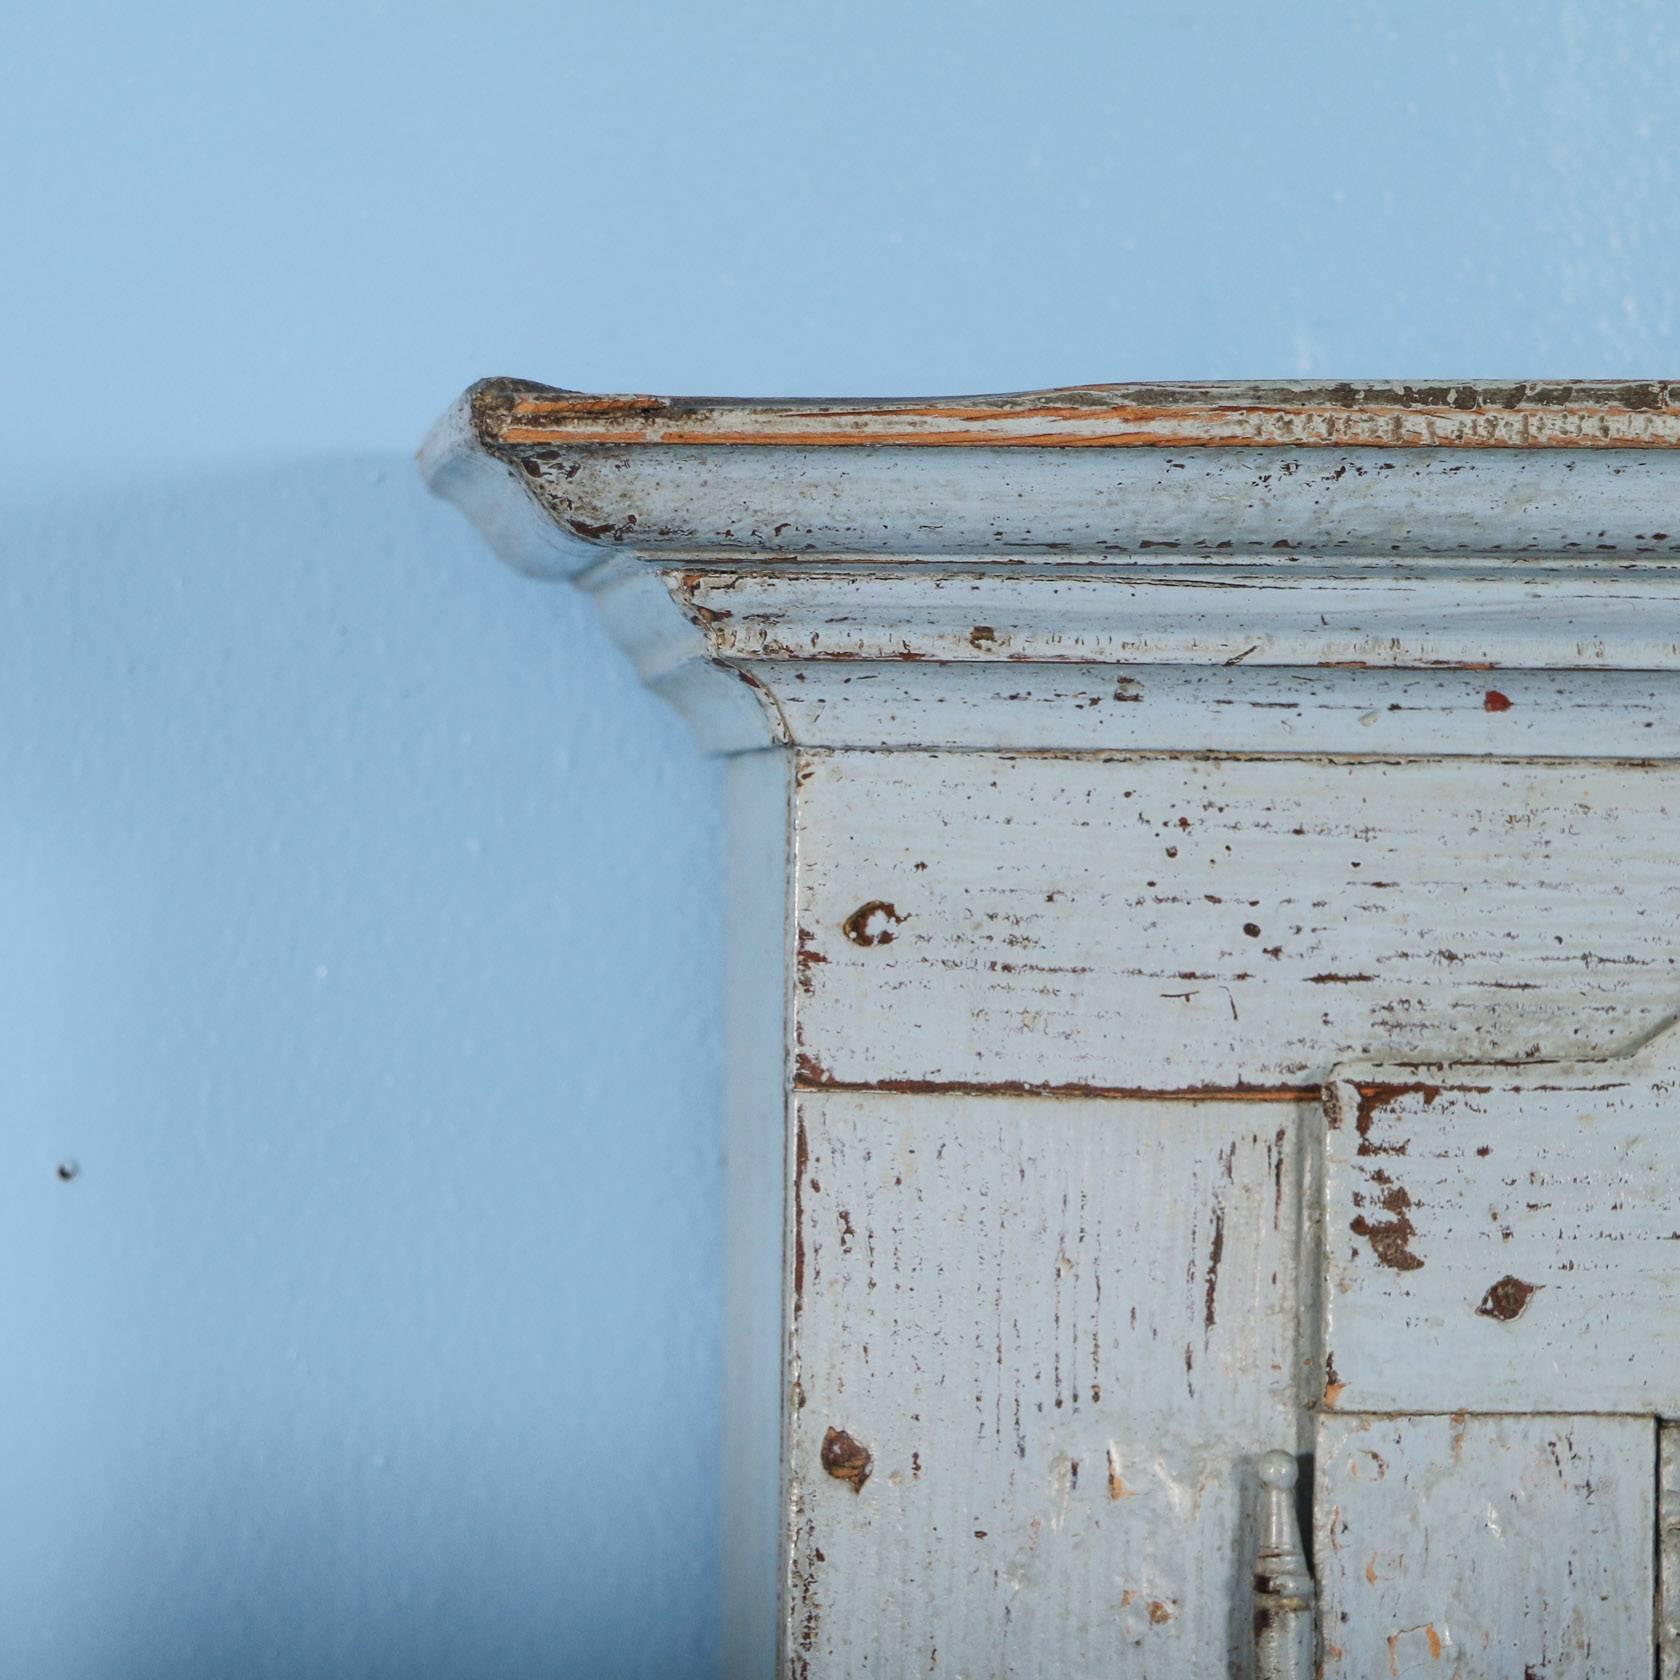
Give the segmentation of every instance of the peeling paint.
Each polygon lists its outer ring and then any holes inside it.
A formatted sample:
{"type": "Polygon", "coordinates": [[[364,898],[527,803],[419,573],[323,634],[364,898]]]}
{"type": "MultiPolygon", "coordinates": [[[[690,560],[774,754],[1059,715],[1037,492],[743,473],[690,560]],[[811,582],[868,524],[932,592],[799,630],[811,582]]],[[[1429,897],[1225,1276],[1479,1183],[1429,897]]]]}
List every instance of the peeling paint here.
{"type": "Polygon", "coordinates": [[[1670,1028],[1625,1055],[1588,1061],[1430,1068],[1427,1081],[1396,1067],[1348,1069],[1327,1087],[1327,1118],[1358,1113],[1360,1129],[1325,1125],[1325,1228],[1362,1239],[1324,1244],[1324,1311],[1343,1385],[1341,1408],[1364,1411],[1680,1413],[1680,1344],[1651,1330],[1680,1313],[1676,1165],[1664,1126],[1653,1125],[1680,1093],[1680,1031],[1670,1028]]]}
{"type": "Polygon", "coordinates": [[[1545,1286],[1532,1284],[1508,1274],[1489,1287],[1476,1309],[1477,1315],[1507,1322],[1516,1319],[1524,1312],[1536,1291],[1545,1286]]]}
{"type": "Polygon", "coordinates": [[[1320,1416],[1316,1439],[1315,1552],[1325,1639],[1322,1680],[1373,1680],[1377,1677],[1561,1675],[1643,1680],[1653,1672],[1654,1433],[1651,1420],[1631,1417],[1511,1416],[1374,1416],[1320,1416]],[[1370,1450],[1381,1450],[1387,1474],[1373,1479],[1358,1469],[1370,1450]]]}
{"type": "MultiPolygon", "coordinates": [[[[846,917],[842,925],[846,938],[859,947],[868,947],[891,944],[897,938],[894,928],[907,920],[891,903],[881,900],[870,900],[859,906],[846,917]]],[[[817,961],[827,960],[819,956],[817,961]]]]}
{"type": "Polygon", "coordinates": [[[868,1448],[859,1443],[847,1432],[831,1426],[827,1429],[821,1445],[820,1454],[823,1468],[830,1477],[848,1484],[856,1494],[861,1492],[872,1471],[873,1456],[868,1448]]]}

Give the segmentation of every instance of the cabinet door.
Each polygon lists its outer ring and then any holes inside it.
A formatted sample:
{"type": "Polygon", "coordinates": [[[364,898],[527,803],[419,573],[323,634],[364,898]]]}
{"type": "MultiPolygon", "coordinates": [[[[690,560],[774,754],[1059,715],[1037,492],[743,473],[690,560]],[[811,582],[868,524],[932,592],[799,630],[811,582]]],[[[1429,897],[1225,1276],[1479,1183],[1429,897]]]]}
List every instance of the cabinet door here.
{"type": "Polygon", "coordinates": [[[788,1658],[795,1680],[931,1675],[980,1680],[1225,1680],[1250,1674],[1253,1460],[1280,1442],[1294,1449],[1299,1419],[1296,1139],[1317,1110],[1306,1104],[1128,1102],[830,1093],[802,1095],[798,1108],[794,1337],[797,1396],[789,1425],[793,1520],[788,1658]]]}
{"type": "Polygon", "coordinates": [[[1656,1657],[1658,1417],[1680,1413],[1680,1341],[1670,1331],[1680,1299],[1680,1170],[1674,1155],[1676,1096],[1671,1032],[1627,1058],[1565,1065],[1342,1069],[1326,1091],[1323,1298],[1325,1383],[1317,1432],[1315,1527],[1325,1673],[1649,1677],[1656,1657]]]}

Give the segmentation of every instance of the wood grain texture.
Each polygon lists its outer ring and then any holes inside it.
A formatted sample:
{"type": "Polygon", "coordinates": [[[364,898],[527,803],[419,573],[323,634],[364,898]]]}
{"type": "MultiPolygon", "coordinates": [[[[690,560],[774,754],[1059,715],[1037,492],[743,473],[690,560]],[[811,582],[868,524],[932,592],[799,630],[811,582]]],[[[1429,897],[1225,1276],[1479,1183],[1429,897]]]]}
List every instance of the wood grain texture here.
{"type": "Polygon", "coordinates": [[[1680,1680],[1680,1424],[1666,1419],[1659,1427],[1659,1496],[1658,1563],[1659,1577],[1658,1622],[1659,1653],[1658,1680],[1680,1680]]]}
{"type": "Polygon", "coordinates": [[[1247,1673],[1252,1561],[1252,1459],[1296,1437],[1295,1136],[1311,1108],[830,1096],[800,1099],[795,1404],[789,1425],[794,1524],[788,1653],[799,1680],[849,1680],[858,1675],[1222,1677],[1247,1673]]]}
{"type": "Polygon", "coordinates": [[[1375,1067],[1339,1070],[1327,1092],[1324,1335],[1334,1404],[1355,1411],[1558,1411],[1680,1413],[1680,1342],[1665,1330],[1680,1313],[1680,1075],[1672,1029],[1635,1054],[1604,1061],[1536,1067],[1375,1067]]]}
{"type": "MultiPolygon", "coordinates": [[[[492,380],[466,394],[423,452],[424,472],[518,566],[588,588],[611,631],[712,752],[794,746],[793,825],[769,759],[737,771],[733,891],[751,900],[731,938],[731,1375],[724,1447],[734,1541],[724,1627],[731,1672],[839,1680],[858,1675],[1251,1676],[1256,1455],[1302,1445],[1301,1392],[1342,1405],[1320,1423],[1319,1542],[1331,1674],[1649,1675],[1657,1466],[1650,1418],[1346,1416],[1354,1403],[1667,1407],[1680,1389],[1651,1330],[1674,1306],[1660,1211],[1674,1204],[1656,1074],[1584,1098],[1537,1064],[1626,1053],[1680,1006],[1676,799],[1680,738],[1680,388],[1671,383],[1094,387],[997,397],[830,403],[599,396],[492,380]],[[1508,1064],[1480,1091],[1359,1108],[1327,1162],[1318,1083],[1348,1062],[1508,1064]]],[[[1673,1527],[1662,1528],[1666,1615],[1677,1618],[1673,1527]]]]}
{"type": "Polygon", "coordinates": [[[1263,555],[1281,564],[1304,557],[1385,557],[1391,566],[1415,558],[1582,556],[1609,572],[1626,560],[1680,554],[1680,452],[1417,449],[1374,461],[1339,451],[1156,450],[677,449],[534,445],[511,451],[504,490],[533,499],[568,541],[596,548],[703,560],[770,559],[791,566],[845,556],[1014,561],[1079,568],[1124,559],[1213,561],[1263,555]]]}
{"type": "Polygon", "coordinates": [[[1680,771],[1662,766],[1456,761],[1373,762],[815,752],[800,756],[796,858],[800,966],[795,1001],[800,1076],[811,1085],[1105,1092],[1311,1089],[1348,1057],[1425,1061],[1558,1058],[1609,1053],[1640,1040],[1670,1016],[1680,990],[1680,947],[1671,910],[1680,881],[1680,856],[1672,845],[1680,771]]]}
{"type": "Polygon", "coordinates": [[[1436,755],[1680,757],[1680,682],[1672,676],[1622,670],[1598,672],[1398,670],[1251,666],[930,663],[917,661],[763,661],[740,667],[771,710],[776,737],[810,747],[1102,751],[1407,754],[1424,745],[1436,755]]]}
{"type": "Polygon", "coordinates": [[[500,444],[752,445],[766,447],[1241,447],[1651,448],[1680,445],[1680,387],[1661,381],[1499,382],[1325,382],[1301,381],[1094,385],[986,396],[876,399],[745,399],[593,394],[494,379],[476,387],[478,423],[487,440],[500,444]]]}
{"type": "Polygon", "coordinates": [[[493,380],[470,390],[436,428],[421,456],[430,483],[462,506],[515,563],[542,574],[574,576],[589,548],[699,557],[770,556],[789,563],[847,555],[1045,558],[1059,565],[1129,556],[1226,560],[1311,554],[1375,556],[1577,555],[1600,561],[1680,552],[1680,410],[1669,385],[1438,393],[1365,387],[1209,391],[1195,395],[1090,392],[938,403],[726,403],[663,398],[589,398],[493,380]],[[527,530],[532,505],[551,528],[547,536],[527,530]]]}
{"type": "Polygon", "coordinates": [[[1169,577],[1128,573],[1019,575],[1006,571],[891,572],[805,568],[784,573],[692,570],[671,575],[680,602],[705,628],[712,657],[728,660],[850,660],[1020,664],[1265,665],[1408,668],[1680,670],[1680,571],[1665,565],[1599,576],[1559,570],[1523,575],[1320,576],[1197,569],[1169,577]]]}
{"type": "Polygon", "coordinates": [[[1654,1431],[1651,1419],[1557,1416],[1493,1418],[1323,1416],[1318,1425],[1315,1522],[1325,1680],[1413,1675],[1438,1680],[1647,1680],[1652,1673],[1654,1431]]]}

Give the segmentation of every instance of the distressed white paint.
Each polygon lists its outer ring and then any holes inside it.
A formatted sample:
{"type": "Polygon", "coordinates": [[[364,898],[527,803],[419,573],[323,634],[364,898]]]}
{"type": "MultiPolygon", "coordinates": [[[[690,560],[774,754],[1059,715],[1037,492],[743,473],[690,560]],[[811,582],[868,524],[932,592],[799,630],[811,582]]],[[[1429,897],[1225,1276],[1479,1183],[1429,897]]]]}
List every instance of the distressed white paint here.
{"type": "Polygon", "coordinates": [[[1536,1067],[1375,1067],[1339,1070],[1327,1093],[1324,1336],[1338,1405],[1353,1410],[1510,1412],[1544,1410],[1680,1414],[1680,1342],[1667,1329],[1680,1313],[1680,1045],[1671,1029],[1635,1054],[1604,1061],[1536,1067]]]}
{"type": "Polygon", "coordinates": [[[730,754],[788,742],[788,733],[761,684],[739,667],[719,666],[704,630],[704,621],[673,607],[667,576],[643,563],[615,554],[598,560],[576,580],[591,596],[609,630],[633,660],[643,681],[684,717],[702,750],[730,754]]]}
{"type": "MultiPolygon", "coordinates": [[[[1680,460],[1669,388],[1584,386],[1534,397],[1510,386],[1379,392],[1367,410],[1351,392],[1277,385],[1261,397],[1217,388],[1095,391],[937,404],[707,404],[484,388],[445,417],[422,455],[433,485],[469,512],[503,553],[530,572],[585,581],[651,683],[687,716],[707,751],[735,752],[766,744],[1056,746],[1383,751],[1408,744],[1384,685],[1289,718],[1287,696],[1259,694],[1241,711],[1205,715],[1197,691],[1174,686],[1122,715],[1093,669],[1248,666],[1310,671],[1466,669],[1535,670],[1673,670],[1680,661],[1673,625],[1680,538],[1680,460]],[[811,670],[826,661],[918,662],[892,712],[840,706],[871,673],[811,670]],[[1078,447],[1088,422],[1133,436],[1145,416],[1198,433],[1196,448],[1078,447]],[[935,438],[954,424],[1009,447],[953,449],[892,440],[906,426],[935,438]],[[1625,441],[1642,427],[1653,448],[1562,448],[1571,435],[1625,441]],[[1318,441],[1365,434],[1369,448],[1296,447],[1303,427],[1318,441]],[[819,725],[798,685],[826,685],[819,725]],[[790,427],[828,442],[787,448],[790,427]],[[1226,437],[1263,447],[1208,447],[1226,437]],[[1416,447],[1458,437],[1467,447],[1416,447]],[[1484,447],[1495,437],[1535,447],[1484,447]]],[[[1579,684],[1538,711],[1480,722],[1454,704],[1441,751],[1591,752],[1579,684]]],[[[1618,730],[1617,752],[1657,752],[1666,705],[1618,730]]]]}
{"type": "Polygon", "coordinates": [[[1219,1676],[1248,1670],[1253,1457],[1296,1436],[1296,1162],[1292,1143],[1311,1106],[1218,1103],[1180,1105],[834,1094],[800,1099],[799,1294],[794,1324],[798,1402],[789,1421],[795,1526],[790,1618],[792,1672],[832,1680],[864,1674],[1219,1676]],[[835,1428],[872,1455],[862,1487],[824,1472],[821,1446],[835,1428]]]}
{"type": "Polygon", "coordinates": [[[1319,1421],[1316,1461],[1315,1526],[1325,1680],[1373,1680],[1380,1676],[1474,1680],[1648,1680],[1653,1671],[1654,1430],[1650,1419],[1573,1416],[1475,1417],[1327,1416],[1319,1421]]]}
{"type": "MultiPolygon", "coordinates": [[[[1584,1145],[1580,1115],[1529,1108],[1539,1074],[1506,1067],[1490,1084],[1521,1091],[1486,1158],[1419,1149],[1408,1189],[1456,1256],[1404,1280],[1464,1292],[1490,1244],[1556,1268],[1515,1319],[1472,1324],[1457,1358],[1417,1353],[1449,1315],[1352,1276],[1343,1252],[1373,1158],[1325,1159],[1317,1083],[1347,1060],[1531,1063],[1627,1052],[1680,1009],[1676,763],[1680,749],[1680,393],[1670,386],[1108,388],[926,403],[742,403],[586,396],[495,381],[472,392],[427,448],[425,470],[517,565],[588,588],[614,634],[712,752],[798,748],[741,760],[731,882],[730,1295],[726,1668],[739,1675],[1251,1675],[1256,1584],[1256,1456],[1303,1440],[1331,1325],[1341,1401],[1445,1393],[1536,1407],[1546,1380],[1558,1407],[1667,1404],[1662,1357],[1614,1361],[1650,1324],[1634,1287],[1671,1298],[1650,1200],[1668,1165],[1631,1108],[1584,1145]],[[1477,1189],[1502,1208],[1524,1172],[1546,1170],[1575,1196],[1562,1249],[1533,1224],[1470,1239],[1477,1189]]],[[[1656,1472],[1649,1419],[1326,1417],[1318,1518],[1332,1673],[1649,1674],[1656,1472]],[[1352,1436],[1392,1439],[1377,1483],[1352,1436]]]]}
{"type": "Polygon", "coordinates": [[[1666,381],[1497,382],[1273,381],[1088,385],[1039,391],[943,398],[753,399],[631,395],[603,396],[509,381],[488,381],[469,394],[480,398],[479,421],[500,446],[656,445],[670,449],[728,444],[764,447],[1027,447],[1136,449],[1176,444],[1199,450],[1256,445],[1310,449],[1352,446],[1378,449],[1450,446],[1461,448],[1670,447],[1680,443],[1680,388],[1666,381]]]}
{"type": "Polygon", "coordinates": [[[1120,747],[1364,753],[1415,750],[1420,721],[1430,722],[1436,752],[1654,755],[1673,743],[1675,700],[1659,674],[1680,665],[1680,642],[1671,631],[1680,602],[1680,573],[1669,567],[1624,568],[1617,576],[1533,563],[1501,573],[1326,573],[1291,557],[1160,575],[1112,569],[1100,573],[904,568],[888,574],[806,564],[797,571],[660,567],[614,554],[581,578],[648,683],[685,713],[707,750],[737,751],[766,741],[839,746],[1120,747]],[[1604,672],[1602,685],[1574,679],[1584,669],[1604,672]]]}
{"type": "MultiPolygon", "coordinates": [[[[1159,750],[1197,752],[1406,754],[1425,743],[1434,754],[1507,756],[1526,753],[1593,758],[1680,756],[1680,686],[1661,674],[1619,670],[1598,673],[1588,682],[1569,672],[1319,668],[1251,666],[947,663],[904,661],[759,660],[735,665],[765,698],[778,739],[820,748],[945,748],[1020,751],[1159,750]]],[[[714,685],[715,669],[660,661],[648,679],[680,707],[688,703],[675,687],[699,670],[714,685]]],[[[749,741],[761,730],[742,717],[749,741]]],[[[702,709],[708,721],[721,704],[702,709]]]]}
{"type": "Polygon", "coordinates": [[[810,1082],[1062,1086],[1118,1091],[1314,1085],[1347,1056],[1476,1060],[1607,1053],[1640,1039],[1671,1014],[1680,991],[1680,949],[1670,908],[1680,887],[1680,771],[1659,767],[1458,761],[1356,762],[846,753],[803,755],[800,768],[797,917],[805,960],[795,1004],[803,1072],[810,1082]],[[872,900],[890,904],[902,921],[880,923],[891,942],[855,943],[846,919],[872,900]]]}
{"type": "MultiPolygon", "coordinates": [[[[1130,428],[1123,391],[1102,421],[1119,447],[1087,447],[1080,414],[997,415],[967,421],[961,399],[924,405],[925,429],[901,408],[882,425],[833,403],[808,407],[785,424],[790,404],[687,405],[682,424],[671,425],[669,399],[592,399],[594,413],[562,415],[545,394],[484,387],[470,392],[429,443],[424,462],[433,480],[488,522],[487,495],[463,480],[460,461],[507,464],[517,477],[494,485],[496,513],[509,496],[529,495],[576,548],[597,543],[655,555],[672,552],[800,557],[812,554],[1050,555],[1059,560],[1289,549],[1370,555],[1558,554],[1629,555],[1680,551],[1680,425],[1666,391],[1638,419],[1582,386],[1575,404],[1536,410],[1486,389],[1481,412],[1400,412],[1387,396],[1370,410],[1334,399],[1315,403],[1307,387],[1241,425],[1218,387],[1180,394],[1141,431],[1130,428]],[[549,401],[549,414],[513,412],[529,400],[549,401]],[[1156,424],[1169,411],[1185,418],[1177,433],[1156,424]]],[[[509,556],[530,569],[569,576],[580,560],[548,539],[509,556]]]]}
{"type": "Polygon", "coordinates": [[[731,759],[726,778],[728,916],[725,921],[724,1276],[728,1312],[722,1416],[722,1520],[729,1539],[723,1572],[720,1653],[725,1676],[769,1675],[777,1667],[777,1627],[772,1613],[786,1568],[787,1528],[781,1495],[782,1416],[786,1365],[784,1236],[790,1163],[784,1150],[788,989],[787,936],[787,856],[791,824],[791,766],[785,753],[761,752],[731,759]]]}
{"type": "Polygon", "coordinates": [[[1299,575],[1284,561],[1263,569],[1202,566],[1170,576],[902,568],[892,573],[802,566],[798,571],[693,571],[673,575],[679,599],[704,622],[714,655],[725,659],[914,659],[944,662],[1125,664],[1442,666],[1680,670],[1680,574],[1670,567],[1599,572],[1345,576],[1299,575]]]}
{"type": "Polygon", "coordinates": [[[1264,550],[1281,541],[1292,551],[1364,555],[1453,555],[1509,552],[1622,555],[1680,552],[1680,541],[1653,540],[1653,530],[1680,537],[1680,457],[1666,452],[1529,456],[1501,451],[1415,451],[1393,456],[1391,466],[1331,451],[1291,454],[1266,451],[969,453],[907,449],[851,450],[838,460],[818,450],[691,449],[673,456],[583,446],[533,481],[536,493],[567,530],[584,526],[635,552],[785,555],[1053,556],[1068,563],[1127,555],[1158,557],[1264,550]]]}
{"type": "Polygon", "coordinates": [[[1659,1596],[1658,1600],[1659,1680],[1680,1680],[1680,1424],[1666,1420],[1659,1428],[1659,1596]]]}

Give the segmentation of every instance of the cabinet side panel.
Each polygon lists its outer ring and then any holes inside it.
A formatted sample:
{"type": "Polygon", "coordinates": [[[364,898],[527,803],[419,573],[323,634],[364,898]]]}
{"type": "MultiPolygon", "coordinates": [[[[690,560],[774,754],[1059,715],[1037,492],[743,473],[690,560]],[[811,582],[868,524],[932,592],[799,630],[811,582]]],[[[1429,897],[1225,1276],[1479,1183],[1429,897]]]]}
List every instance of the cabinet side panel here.
{"type": "Polygon", "coordinates": [[[789,1429],[794,1525],[789,1657],[795,1680],[925,1675],[1127,1675],[1133,1680],[1223,1680],[1248,1673],[1254,1456],[1296,1444],[1296,1144],[1305,1108],[1273,1103],[1171,1103],[825,1094],[799,1100],[801,1286],[793,1321],[800,1395],[789,1429]]]}
{"type": "Polygon", "coordinates": [[[786,1526],[781,1453],[785,1338],[786,1070],[790,758],[783,750],[769,750],[735,757],[727,765],[725,1174],[724,1217],[726,1328],[723,1410],[723,1537],[722,1674],[747,1680],[767,1680],[778,1671],[778,1608],[785,1571],[786,1526]]]}

